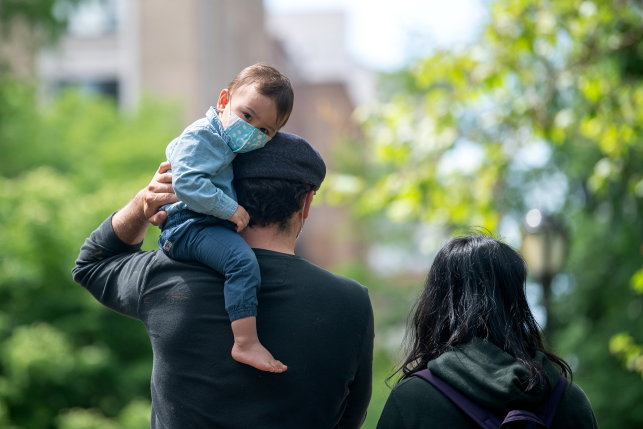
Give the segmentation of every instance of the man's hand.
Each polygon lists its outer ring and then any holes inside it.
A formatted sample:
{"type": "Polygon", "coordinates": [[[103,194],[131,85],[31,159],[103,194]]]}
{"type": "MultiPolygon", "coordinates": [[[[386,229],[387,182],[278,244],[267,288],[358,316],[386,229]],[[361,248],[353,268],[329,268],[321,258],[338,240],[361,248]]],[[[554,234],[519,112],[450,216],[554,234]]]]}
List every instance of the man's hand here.
{"type": "Polygon", "coordinates": [[[249,221],[249,215],[245,209],[239,204],[235,212],[228,220],[236,224],[236,232],[240,232],[248,225],[249,221]]]}
{"type": "Polygon", "coordinates": [[[157,226],[161,224],[168,217],[165,211],[158,212],[158,208],[165,204],[173,203],[179,201],[173,191],[171,180],[171,174],[166,172],[171,168],[169,162],[163,162],[152,180],[148,186],[137,193],[135,197],[112,217],[112,225],[117,236],[124,242],[128,244],[136,244],[141,242],[149,226],[150,222],[157,226]]]}
{"type": "Polygon", "coordinates": [[[179,201],[174,192],[172,185],[172,174],[167,172],[171,167],[170,162],[163,162],[149,185],[144,189],[144,213],[149,222],[156,226],[160,225],[167,219],[167,212],[158,210],[162,205],[174,203],[179,201]]]}

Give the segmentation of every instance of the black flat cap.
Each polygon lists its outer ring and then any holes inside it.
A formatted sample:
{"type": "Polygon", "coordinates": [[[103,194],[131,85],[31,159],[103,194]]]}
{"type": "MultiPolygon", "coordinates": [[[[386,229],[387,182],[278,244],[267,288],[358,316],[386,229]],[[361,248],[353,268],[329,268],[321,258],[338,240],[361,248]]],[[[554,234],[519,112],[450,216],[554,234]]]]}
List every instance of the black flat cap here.
{"type": "Polygon", "coordinates": [[[319,187],[325,178],[326,168],[324,161],[318,151],[304,139],[296,135],[284,132],[277,132],[273,138],[262,148],[246,153],[239,153],[233,162],[234,179],[250,179],[259,178],[304,181],[319,187]]]}

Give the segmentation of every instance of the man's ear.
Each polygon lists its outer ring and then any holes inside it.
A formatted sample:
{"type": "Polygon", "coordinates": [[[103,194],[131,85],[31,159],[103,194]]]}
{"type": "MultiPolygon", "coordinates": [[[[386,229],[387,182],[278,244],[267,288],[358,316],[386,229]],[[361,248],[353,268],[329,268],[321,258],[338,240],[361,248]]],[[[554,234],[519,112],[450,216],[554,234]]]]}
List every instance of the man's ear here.
{"type": "Polygon", "coordinates": [[[229,93],[228,89],[223,89],[220,94],[217,104],[217,109],[219,113],[222,113],[229,102],[229,93]]]}
{"type": "Polygon", "coordinates": [[[310,190],[307,194],[305,198],[303,210],[304,210],[303,214],[303,218],[306,220],[309,214],[310,207],[312,203],[315,192],[315,191],[310,190]]]}

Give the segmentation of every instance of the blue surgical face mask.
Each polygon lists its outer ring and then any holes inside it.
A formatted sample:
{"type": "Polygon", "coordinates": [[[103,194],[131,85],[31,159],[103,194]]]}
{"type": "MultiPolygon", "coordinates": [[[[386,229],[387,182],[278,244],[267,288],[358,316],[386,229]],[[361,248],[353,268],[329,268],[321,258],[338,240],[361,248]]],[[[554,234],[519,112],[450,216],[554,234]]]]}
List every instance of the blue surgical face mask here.
{"type": "Polygon", "coordinates": [[[255,127],[238,117],[232,110],[231,105],[230,106],[227,124],[225,127],[225,131],[231,139],[228,145],[233,152],[238,153],[244,153],[261,148],[270,140],[270,137],[255,127]]]}

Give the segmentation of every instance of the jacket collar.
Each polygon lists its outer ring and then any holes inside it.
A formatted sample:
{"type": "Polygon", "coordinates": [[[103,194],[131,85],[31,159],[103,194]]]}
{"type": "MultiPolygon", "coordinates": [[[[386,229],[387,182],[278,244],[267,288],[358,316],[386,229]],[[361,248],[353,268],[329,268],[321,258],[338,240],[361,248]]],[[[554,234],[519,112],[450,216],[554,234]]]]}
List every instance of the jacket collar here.
{"type": "Polygon", "coordinates": [[[217,133],[228,143],[232,140],[226,133],[224,128],[219,119],[217,111],[214,107],[210,107],[206,114],[206,118],[210,124],[214,127],[217,133]]]}

